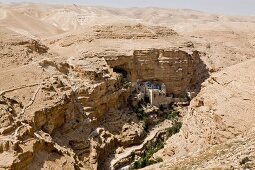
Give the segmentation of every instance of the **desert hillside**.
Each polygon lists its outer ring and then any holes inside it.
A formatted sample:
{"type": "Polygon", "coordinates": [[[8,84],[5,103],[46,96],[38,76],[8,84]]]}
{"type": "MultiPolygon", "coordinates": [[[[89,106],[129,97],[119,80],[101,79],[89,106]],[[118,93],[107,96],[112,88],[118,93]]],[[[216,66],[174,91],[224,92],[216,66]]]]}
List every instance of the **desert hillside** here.
{"type": "Polygon", "coordinates": [[[69,169],[203,169],[255,169],[254,146],[255,108],[255,17],[227,16],[183,9],[139,8],[120,9],[104,7],[93,7],[73,5],[52,5],[24,3],[20,4],[0,4],[0,169],[69,169]]]}

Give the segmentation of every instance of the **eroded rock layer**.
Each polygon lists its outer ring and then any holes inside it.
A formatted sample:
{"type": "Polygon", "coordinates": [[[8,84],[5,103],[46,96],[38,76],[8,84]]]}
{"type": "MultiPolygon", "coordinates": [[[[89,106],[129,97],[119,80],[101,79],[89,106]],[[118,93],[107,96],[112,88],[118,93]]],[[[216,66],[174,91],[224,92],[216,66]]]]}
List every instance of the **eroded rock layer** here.
{"type": "Polygon", "coordinates": [[[167,93],[179,94],[185,92],[185,90],[189,88],[196,83],[198,77],[199,71],[198,67],[200,62],[199,53],[196,51],[190,54],[184,51],[175,49],[171,50],[155,49],[150,49],[148,50],[134,50],[133,56],[129,56],[105,57],[108,64],[113,68],[122,69],[126,71],[128,77],[133,83],[137,83],[137,81],[156,81],[164,83],[166,86],[167,93]]]}

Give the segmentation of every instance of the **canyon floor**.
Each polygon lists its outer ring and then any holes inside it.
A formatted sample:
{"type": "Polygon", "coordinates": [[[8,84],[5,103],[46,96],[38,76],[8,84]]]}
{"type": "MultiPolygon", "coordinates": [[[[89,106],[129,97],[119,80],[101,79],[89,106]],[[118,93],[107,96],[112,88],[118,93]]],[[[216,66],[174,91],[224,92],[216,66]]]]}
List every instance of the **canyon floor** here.
{"type": "Polygon", "coordinates": [[[141,169],[255,169],[255,22],[255,16],[227,16],[184,9],[138,8],[120,9],[104,7],[92,7],[72,5],[51,5],[22,3],[24,4],[0,4],[0,169],[30,170],[41,169],[141,169]],[[166,87],[166,93],[174,97],[171,104],[158,107],[138,102],[137,83],[149,81],[162,82],[166,87]],[[189,96],[182,96],[188,91],[189,96]]]}

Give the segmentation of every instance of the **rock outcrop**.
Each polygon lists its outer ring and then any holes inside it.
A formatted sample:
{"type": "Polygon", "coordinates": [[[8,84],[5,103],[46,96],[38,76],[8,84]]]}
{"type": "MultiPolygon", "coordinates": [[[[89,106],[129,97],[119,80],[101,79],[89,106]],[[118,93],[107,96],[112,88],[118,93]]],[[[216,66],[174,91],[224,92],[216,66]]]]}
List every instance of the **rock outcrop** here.
{"type": "Polygon", "coordinates": [[[160,163],[157,165],[153,165],[150,167],[145,168],[146,170],[163,169],[161,170],[184,169],[255,169],[254,159],[255,155],[254,156],[255,151],[254,147],[255,143],[254,139],[255,137],[255,131],[254,127],[247,132],[232,139],[223,143],[209,147],[205,149],[191,154],[187,156],[176,159],[171,159],[166,162],[160,163]]]}
{"type": "Polygon", "coordinates": [[[0,70],[5,71],[8,69],[30,64],[30,63],[38,61],[44,58],[51,57],[52,57],[52,53],[47,51],[50,51],[49,48],[42,44],[39,40],[35,40],[22,36],[2,27],[0,27],[0,35],[1,39],[0,44],[0,57],[1,61],[0,66],[0,70]]]}
{"type": "Polygon", "coordinates": [[[106,60],[110,67],[114,69],[122,69],[127,72],[127,76],[134,85],[138,81],[152,81],[164,83],[166,86],[167,93],[180,94],[184,92],[193,85],[197,83],[200,75],[204,73],[200,72],[199,65],[201,62],[198,51],[194,51],[194,52],[190,54],[184,51],[175,49],[170,50],[156,49],[150,49],[148,50],[135,50],[132,56],[123,56],[111,57],[105,56],[106,60]]]}

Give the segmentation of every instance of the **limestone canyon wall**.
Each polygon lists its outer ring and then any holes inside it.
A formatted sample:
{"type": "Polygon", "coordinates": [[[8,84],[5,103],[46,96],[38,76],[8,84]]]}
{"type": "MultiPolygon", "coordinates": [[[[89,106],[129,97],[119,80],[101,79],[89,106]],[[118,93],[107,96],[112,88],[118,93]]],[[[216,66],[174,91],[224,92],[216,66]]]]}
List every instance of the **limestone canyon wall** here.
{"type": "Polygon", "coordinates": [[[201,62],[199,56],[199,52],[197,51],[191,52],[191,54],[181,50],[148,49],[149,50],[135,50],[132,56],[105,57],[108,64],[113,68],[119,68],[125,70],[128,74],[128,78],[135,84],[137,80],[142,81],[157,81],[162,82],[166,85],[167,93],[179,94],[185,92],[185,90],[195,84],[198,78],[199,71],[198,66],[201,62]]]}

